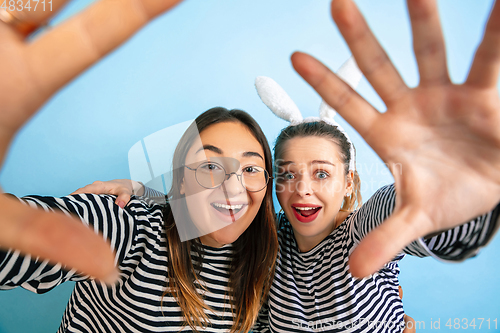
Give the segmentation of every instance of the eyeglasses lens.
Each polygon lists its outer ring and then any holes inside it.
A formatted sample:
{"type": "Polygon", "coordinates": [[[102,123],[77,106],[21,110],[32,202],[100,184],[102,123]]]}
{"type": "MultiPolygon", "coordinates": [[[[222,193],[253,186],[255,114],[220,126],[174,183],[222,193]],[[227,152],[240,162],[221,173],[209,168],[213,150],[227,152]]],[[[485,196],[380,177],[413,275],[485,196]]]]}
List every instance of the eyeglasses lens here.
{"type": "MultiPolygon", "coordinates": [[[[223,166],[217,163],[208,162],[200,165],[196,168],[196,179],[201,186],[208,188],[214,188],[219,186],[224,183],[228,176],[223,166]]],[[[243,186],[249,191],[260,191],[266,186],[269,178],[266,170],[257,166],[250,166],[244,168],[238,178],[240,178],[243,186]]]]}

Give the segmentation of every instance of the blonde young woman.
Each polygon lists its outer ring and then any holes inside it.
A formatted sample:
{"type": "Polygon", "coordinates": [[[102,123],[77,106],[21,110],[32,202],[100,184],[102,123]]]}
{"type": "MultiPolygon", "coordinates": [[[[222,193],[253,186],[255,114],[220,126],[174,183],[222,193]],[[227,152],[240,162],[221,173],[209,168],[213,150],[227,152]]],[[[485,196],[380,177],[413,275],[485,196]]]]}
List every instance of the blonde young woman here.
{"type": "Polygon", "coordinates": [[[500,118],[500,106],[497,87],[500,64],[500,43],[497,37],[500,31],[500,3],[496,3],[466,82],[461,85],[453,85],[448,77],[444,45],[435,1],[407,1],[412,23],[415,53],[420,73],[420,85],[412,89],[407,87],[372,34],[353,1],[332,1],[332,15],[358,63],[360,69],[386,104],[387,111],[381,114],[315,59],[303,54],[295,54],[292,58],[295,69],[318,91],[325,101],[351,123],[392,170],[396,185],[381,188],[360,208],[355,211],[359,178],[349,163],[353,157],[351,144],[338,128],[322,121],[293,124],[283,130],[276,141],[275,152],[277,195],[284,213],[280,218],[280,252],[266,313],[260,321],[259,331],[297,332],[301,331],[400,332],[404,329],[403,313],[398,290],[398,260],[402,258],[401,251],[416,255],[432,255],[446,260],[459,261],[474,255],[491,240],[499,225],[498,184],[499,136],[491,127],[490,121],[497,123],[500,118]],[[485,193],[479,199],[470,193],[485,193]]]}
{"type": "Polygon", "coordinates": [[[355,211],[359,188],[359,179],[351,162],[354,157],[352,145],[341,130],[327,121],[296,121],[282,131],[276,140],[275,153],[277,197],[284,212],[279,218],[280,253],[266,311],[259,321],[259,331],[288,332],[315,331],[340,332],[401,332],[405,327],[398,287],[398,261],[402,258],[401,251],[418,256],[431,255],[450,261],[460,261],[474,255],[491,240],[499,225],[500,210],[497,185],[500,175],[493,170],[499,163],[499,134],[493,130],[489,121],[498,122],[500,113],[497,85],[500,66],[500,43],[497,37],[500,32],[500,3],[495,4],[483,39],[466,82],[461,85],[452,85],[448,76],[444,48],[435,1],[407,1],[413,28],[415,54],[419,66],[420,85],[412,90],[406,86],[371,33],[353,1],[332,1],[332,13],[361,70],[386,104],[388,110],[382,115],[315,59],[303,54],[295,54],[292,59],[295,68],[320,94],[326,101],[350,122],[390,167],[396,184],[381,188],[363,205],[355,211]],[[475,195],[485,185],[490,192],[476,199],[475,195]]]}

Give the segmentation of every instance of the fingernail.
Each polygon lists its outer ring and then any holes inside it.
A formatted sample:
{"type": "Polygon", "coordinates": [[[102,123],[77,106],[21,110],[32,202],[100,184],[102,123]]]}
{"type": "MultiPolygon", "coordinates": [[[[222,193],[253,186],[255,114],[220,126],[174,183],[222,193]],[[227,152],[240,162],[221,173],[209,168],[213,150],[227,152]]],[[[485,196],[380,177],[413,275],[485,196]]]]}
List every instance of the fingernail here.
{"type": "Polygon", "coordinates": [[[125,207],[125,203],[123,201],[119,201],[118,200],[117,205],[123,209],[125,207]]]}

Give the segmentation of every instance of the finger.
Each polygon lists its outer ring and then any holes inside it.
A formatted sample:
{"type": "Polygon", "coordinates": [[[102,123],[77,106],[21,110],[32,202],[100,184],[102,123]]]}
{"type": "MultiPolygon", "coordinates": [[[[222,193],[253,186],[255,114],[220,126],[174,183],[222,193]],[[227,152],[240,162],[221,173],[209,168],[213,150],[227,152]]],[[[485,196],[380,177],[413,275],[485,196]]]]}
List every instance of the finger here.
{"type": "Polygon", "coordinates": [[[79,194],[92,193],[96,194],[107,193],[104,184],[104,182],[100,181],[95,181],[91,184],[90,184],[78,189],[72,193],[70,194],[79,194]]]}
{"type": "Polygon", "coordinates": [[[118,272],[114,265],[114,256],[109,245],[98,235],[81,223],[61,213],[49,213],[31,208],[14,199],[4,196],[0,196],[0,230],[0,247],[6,249],[13,249],[18,250],[22,253],[49,260],[53,264],[59,263],[108,283],[114,283],[118,277],[118,272]]]}
{"type": "Polygon", "coordinates": [[[416,324],[415,320],[411,317],[407,315],[404,315],[405,327],[403,333],[415,333],[416,331],[416,324]]]}
{"type": "Polygon", "coordinates": [[[447,68],[446,51],[436,1],[434,0],[407,0],[408,8],[412,26],[413,36],[413,46],[419,69],[420,79],[420,84],[425,85],[450,82],[447,68]]]}
{"type": "Polygon", "coordinates": [[[360,69],[384,102],[387,104],[396,99],[408,89],[396,69],[379,43],[371,31],[363,17],[352,0],[333,0],[331,6],[332,12],[332,16],[355,58],[360,69]]]}
{"type": "Polygon", "coordinates": [[[116,204],[122,208],[124,208],[128,203],[130,201],[131,195],[129,192],[121,192],[117,197],[117,198],[115,201],[116,204]]]}
{"type": "Polygon", "coordinates": [[[476,52],[473,63],[466,82],[468,84],[480,88],[496,88],[500,71],[500,1],[496,1],[490,15],[482,41],[476,52]]]}
{"type": "Polygon", "coordinates": [[[401,286],[398,286],[399,296],[401,300],[403,297],[403,290],[401,286]]]}
{"type": "Polygon", "coordinates": [[[370,127],[379,115],[378,111],[376,110],[343,81],[320,62],[307,54],[297,52],[292,55],[292,63],[295,69],[320,95],[324,100],[327,103],[332,107],[363,136],[367,134],[370,127]]]}
{"type": "Polygon", "coordinates": [[[26,57],[35,81],[44,83],[39,85],[42,95],[47,98],[69,81],[85,69],[122,43],[151,19],[162,12],[177,4],[181,0],[101,0],[71,19],[43,35],[28,46],[26,57]]]}
{"type": "Polygon", "coordinates": [[[70,195],[81,194],[86,193],[84,189],[85,188],[80,188],[75,191],[71,193],[70,194],[70,195]]]}
{"type": "Polygon", "coordinates": [[[392,216],[385,221],[378,227],[370,232],[359,244],[350,257],[349,261],[350,271],[353,276],[361,278],[374,273],[400,253],[402,249],[416,239],[431,232],[428,228],[432,225],[429,220],[424,214],[409,208],[403,208],[395,211],[392,216]]]}
{"type": "Polygon", "coordinates": [[[89,185],[86,186],[82,188],[80,188],[70,194],[70,195],[81,194],[87,193],[91,193],[91,192],[87,190],[87,189],[89,185]]]}

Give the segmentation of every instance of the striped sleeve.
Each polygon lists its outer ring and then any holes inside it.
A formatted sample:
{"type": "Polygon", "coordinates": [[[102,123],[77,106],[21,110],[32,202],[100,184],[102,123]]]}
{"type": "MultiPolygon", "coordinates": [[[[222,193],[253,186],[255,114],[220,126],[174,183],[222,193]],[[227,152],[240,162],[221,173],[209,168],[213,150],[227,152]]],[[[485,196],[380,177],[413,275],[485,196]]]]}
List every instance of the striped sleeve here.
{"type": "Polygon", "coordinates": [[[151,188],[144,185],[144,193],[141,199],[147,199],[151,200],[157,204],[161,206],[167,205],[166,204],[166,198],[165,194],[161,192],[151,188]]]}
{"type": "MultiPolygon", "coordinates": [[[[495,234],[499,227],[500,205],[498,205],[490,212],[480,216],[468,222],[427,239],[420,238],[407,246],[403,251],[408,254],[420,257],[431,256],[444,261],[462,261],[476,255],[482,247],[486,246],[495,234]]],[[[382,223],[385,219],[389,217],[394,210],[396,195],[394,184],[390,184],[381,188],[357,211],[353,215],[353,225],[352,229],[353,237],[357,243],[372,230],[382,223]]]]}
{"type": "MultiPolygon", "coordinates": [[[[109,242],[115,254],[115,264],[121,262],[131,247],[134,235],[134,219],[128,211],[122,209],[114,203],[114,197],[107,195],[80,194],[60,198],[33,196],[20,198],[20,200],[30,206],[48,211],[59,211],[78,218],[109,242]]],[[[41,294],[46,292],[66,281],[81,281],[89,278],[87,276],[81,276],[74,270],[70,270],[58,264],[53,266],[46,261],[28,255],[24,256],[17,251],[0,251],[0,289],[10,289],[20,286],[33,292],[41,294]]]]}

